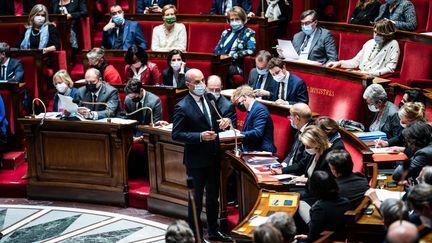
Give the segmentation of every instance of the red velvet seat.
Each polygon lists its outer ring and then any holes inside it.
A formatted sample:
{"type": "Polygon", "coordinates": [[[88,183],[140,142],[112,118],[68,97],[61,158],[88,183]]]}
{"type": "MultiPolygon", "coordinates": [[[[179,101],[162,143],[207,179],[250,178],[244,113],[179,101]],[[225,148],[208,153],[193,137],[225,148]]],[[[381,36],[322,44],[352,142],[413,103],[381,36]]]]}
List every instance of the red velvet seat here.
{"type": "Polygon", "coordinates": [[[353,146],[348,142],[344,140],[343,139],[343,143],[345,147],[345,148],[349,153],[351,156],[353,163],[353,172],[364,172],[363,158],[361,153],[353,146]]]}
{"type": "Polygon", "coordinates": [[[196,52],[213,53],[215,48],[217,44],[220,39],[222,32],[227,28],[227,24],[221,23],[189,23],[189,28],[187,33],[188,37],[188,51],[192,52],[196,52]]]}
{"type": "Polygon", "coordinates": [[[357,53],[361,50],[364,44],[365,43],[369,40],[373,38],[373,36],[363,35],[354,34],[350,33],[340,33],[339,50],[338,54],[339,60],[345,60],[354,58],[357,53]]]}
{"type": "Polygon", "coordinates": [[[418,32],[422,32],[426,31],[427,24],[428,20],[428,14],[430,2],[430,0],[412,0],[410,1],[414,4],[417,18],[417,27],[415,31],[418,32]]]}
{"type": "Polygon", "coordinates": [[[357,3],[357,1],[349,1],[349,2],[347,10],[346,23],[348,23],[356,7],[357,3]]]}
{"type": "Polygon", "coordinates": [[[151,49],[151,44],[153,28],[158,25],[162,24],[162,19],[159,23],[159,21],[141,21],[139,22],[142,28],[144,34],[145,40],[146,40],[148,44],[148,48],[151,49]]]}
{"type": "Polygon", "coordinates": [[[1,39],[2,42],[6,42],[7,43],[12,47],[16,47],[20,44],[19,42],[25,29],[24,25],[20,23],[10,24],[6,24],[2,23],[0,26],[0,32],[3,33],[1,39]]]}
{"type": "Polygon", "coordinates": [[[273,121],[274,129],[274,143],[277,149],[277,150],[276,154],[280,161],[281,161],[285,158],[288,153],[289,149],[287,148],[291,148],[292,139],[292,129],[291,127],[289,118],[287,116],[283,116],[275,114],[271,114],[271,116],[273,121]]]}
{"type": "Polygon", "coordinates": [[[426,31],[428,32],[432,32],[432,4],[429,4],[428,18],[427,29],[426,31]]]}
{"type": "Polygon", "coordinates": [[[200,14],[204,13],[205,14],[210,13],[213,1],[208,0],[202,1],[204,0],[177,0],[177,8],[179,13],[184,14],[200,14]]]}

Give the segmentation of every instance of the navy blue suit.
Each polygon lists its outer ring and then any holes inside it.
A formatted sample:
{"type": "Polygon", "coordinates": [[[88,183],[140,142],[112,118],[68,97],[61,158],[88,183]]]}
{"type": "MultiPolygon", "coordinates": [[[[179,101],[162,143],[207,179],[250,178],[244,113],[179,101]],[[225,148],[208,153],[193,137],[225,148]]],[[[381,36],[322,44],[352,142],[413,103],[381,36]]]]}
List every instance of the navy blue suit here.
{"type": "MultiPolygon", "coordinates": [[[[308,104],[308,94],[306,85],[302,79],[295,75],[291,73],[290,73],[288,81],[288,87],[285,88],[287,94],[286,97],[286,101],[288,101],[290,105],[292,105],[300,102],[308,104]]],[[[278,98],[280,83],[276,83],[273,85],[273,89],[272,93],[273,97],[273,101],[276,101],[278,98]]]]}
{"type": "MultiPolygon", "coordinates": [[[[126,20],[123,27],[122,46],[121,50],[126,50],[134,44],[135,44],[145,49],[149,48],[148,47],[147,42],[144,37],[142,29],[139,23],[134,21],[126,20]]],[[[115,49],[116,32],[116,28],[113,28],[107,31],[103,31],[103,41],[102,46],[106,49],[115,49]]]]}
{"type": "Polygon", "coordinates": [[[266,106],[262,104],[257,101],[255,101],[252,106],[251,110],[248,113],[241,133],[245,135],[242,146],[244,151],[268,151],[274,153],[277,151],[274,145],[274,137],[273,130],[274,132],[273,122],[271,118],[270,114],[266,106]]]}
{"type": "MultiPolygon", "coordinates": [[[[206,212],[209,235],[215,234],[218,229],[217,219],[218,219],[219,204],[218,200],[219,196],[220,154],[219,137],[212,141],[201,141],[200,136],[201,132],[213,130],[218,133],[219,129],[217,121],[219,118],[216,111],[209,101],[214,100],[214,96],[209,94],[204,94],[212,119],[210,125],[191,94],[187,94],[175,107],[175,110],[173,122],[172,139],[176,141],[184,143],[184,162],[189,177],[192,177],[195,190],[195,199],[197,215],[201,215],[204,187],[206,191],[206,212]]],[[[188,216],[190,227],[195,230],[191,204],[189,201],[188,216]]],[[[199,229],[202,234],[201,220],[198,221],[200,225],[199,229]]]]}
{"type": "MultiPolygon", "coordinates": [[[[252,10],[251,0],[232,0],[232,6],[239,6],[243,8],[247,14],[252,10]]],[[[223,3],[223,0],[214,0],[213,3],[210,13],[213,14],[224,15],[226,11],[223,11],[222,7],[223,3]]]]}
{"type": "MultiPolygon", "coordinates": [[[[6,80],[9,81],[15,81],[19,82],[23,81],[24,74],[24,70],[22,61],[17,59],[11,58],[9,58],[9,62],[7,66],[6,75],[6,80]]],[[[4,77],[0,77],[0,80],[4,79],[2,78],[4,77]]]]}
{"type": "MultiPolygon", "coordinates": [[[[153,0],[137,0],[136,11],[136,13],[141,14],[143,13],[146,7],[150,7],[153,6],[153,0]]],[[[163,8],[165,5],[170,4],[176,5],[176,0],[158,0],[157,3],[159,7],[163,8]]]]}

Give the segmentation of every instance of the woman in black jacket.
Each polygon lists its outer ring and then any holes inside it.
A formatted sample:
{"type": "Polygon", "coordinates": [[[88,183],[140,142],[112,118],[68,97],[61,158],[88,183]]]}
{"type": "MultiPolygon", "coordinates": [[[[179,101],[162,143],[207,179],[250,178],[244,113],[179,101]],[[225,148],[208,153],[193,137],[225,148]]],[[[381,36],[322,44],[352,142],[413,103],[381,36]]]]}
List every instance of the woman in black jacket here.
{"type": "Polygon", "coordinates": [[[381,4],[379,0],[359,0],[355,9],[354,10],[352,15],[349,21],[350,24],[365,25],[372,25],[375,19],[378,15],[381,4]]]}
{"type": "Polygon", "coordinates": [[[184,89],[186,88],[185,81],[185,73],[190,69],[186,67],[186,59],[184,53],[183,53],[179,50],[171,50],[168,54],[167,58],[168,68],[163,70],[162,77],[163,75],[163,85],[167,86],[171,86],[175,87],[179,89],[184,89]]]}

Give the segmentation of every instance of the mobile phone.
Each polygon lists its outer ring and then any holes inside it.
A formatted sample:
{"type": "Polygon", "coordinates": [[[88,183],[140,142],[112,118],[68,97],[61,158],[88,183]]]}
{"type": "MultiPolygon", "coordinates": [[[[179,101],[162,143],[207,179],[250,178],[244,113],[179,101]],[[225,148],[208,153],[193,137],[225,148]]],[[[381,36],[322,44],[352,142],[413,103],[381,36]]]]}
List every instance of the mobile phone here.
{"type": "Polygon", "coordinates": [[[366,208],[364,209],[363,210],[363,214],[368,215],[372,215],[374,211],[374,208],[366,208]]]}
{"type": "Polygon", "coordinates": [[[387,182],[387,188],[393,188],[397,187],[397,183],[395,182],[387,182]]]}

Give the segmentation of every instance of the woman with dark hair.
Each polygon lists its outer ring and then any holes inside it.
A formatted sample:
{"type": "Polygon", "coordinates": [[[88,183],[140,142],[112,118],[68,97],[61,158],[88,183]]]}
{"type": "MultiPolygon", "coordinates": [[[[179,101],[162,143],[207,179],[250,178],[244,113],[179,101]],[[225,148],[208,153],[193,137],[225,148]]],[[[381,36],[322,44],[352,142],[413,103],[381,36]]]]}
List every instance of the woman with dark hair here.
{"type": "Polygon", "coordinates": [[[320,116],[315,122],[315,123],[319,128],[325,132],[331,144],[331,149],[345,149],[344,145],[342,141],[341,136],[339,132],[339,126],[336,121],[326,116],[320,116]]]}
{"type": "Polygon", "coordinates": [[[399,104],[399,108],[401,108],[405,103],[410,102],[420,102],[423,104],[425,104],[425,100],[426,100],[424,93],[418,90],[405,90],[403,97],[399,104]]]}
{"type": "Polygon", "coordinates": [[[349,21],[349,24],[366,25],[372,25],[375,19],[378,15],[381,4],[379,0],[359,0],[357,4],[349,21]]]}
{"type": "Polygon", "coordinates": [[[410,126],[403,130],[402,134],[406,143],[406,148],[412,151],[413,155],[401,165],[396,168],[393,174],[393,179],[397,181],[401,180],[403,176],[401,175],[405,175],[405,178],[411,178],[415,179],[419,174],[423,167],[428,165],[432,165],[432,127],[425,122],[419,121],[410,126]]]}
{"type": "Polygon", "coordinates": [[[309,228],[308,235],[297,235],[296,240],[305,240],[308,242],[312,242],[319,238],[320,235],[324,230],[335,231],[335,239],[343,238],[345,226],[345,222],[344,213],[351,208],[349,200],[339,196],[339,188],[334,178],[327,171],[315,171],[310,178],[309,187],[309,191],[319,199],[313,205],[310,210],[310,221],[308,222],[309,228]]]}
{"type": "Polygon", "coordinates": [[[189,69],[186,65],[186,59],[184,53],[179,50],[173,50],[168,53],[167,60],[168,68],[163,70],[163,84],[167,86],[172,86],[181,89],[186,88],[185,81],[185,74],[189,69]]]}
{"type": "Polygon", "coordinates": [[[127,64],[125,68],[125,79],[127,80],[136,79],[140,80],[145,85],[161,85],[161,74],[156,64],[148,61],[148,56],[145,50],[139,46],[133,44],[128,50],[125,57],[125,60],[127,64]]]}

